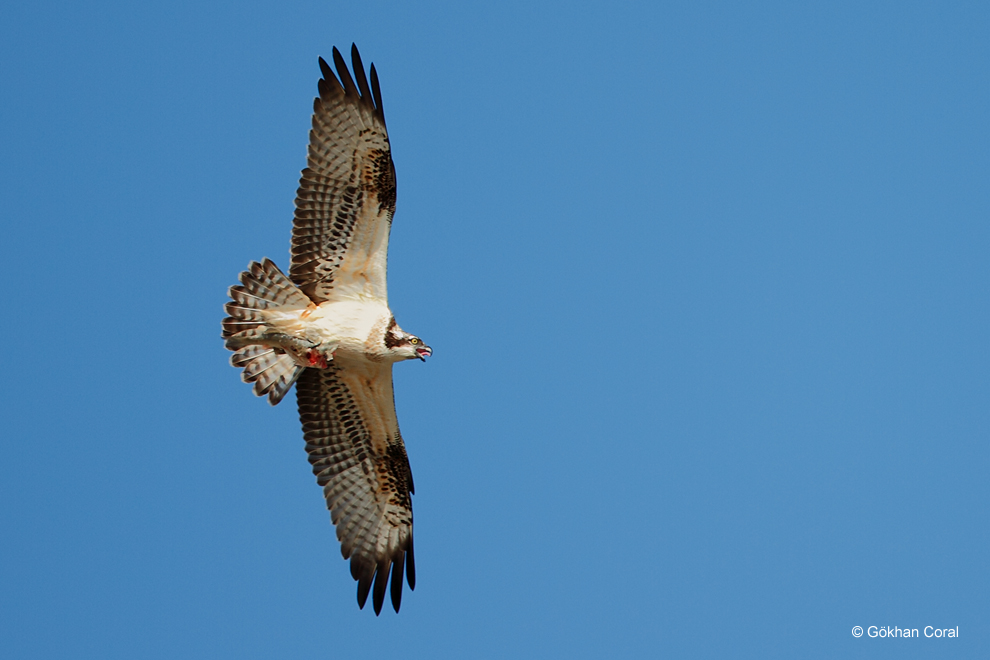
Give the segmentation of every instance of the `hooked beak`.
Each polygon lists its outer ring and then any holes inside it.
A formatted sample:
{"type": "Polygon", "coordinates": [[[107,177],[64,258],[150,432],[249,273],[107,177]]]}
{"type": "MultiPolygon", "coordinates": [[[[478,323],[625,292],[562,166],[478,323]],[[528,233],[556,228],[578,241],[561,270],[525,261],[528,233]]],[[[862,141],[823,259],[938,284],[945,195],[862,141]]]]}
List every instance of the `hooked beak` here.
{"type": "Polygon", "coordinates": [[[416,348],[417,357],[421,360],[425,362],[425,358],[432,355],[432,349],[425,344],[416,348]]]}

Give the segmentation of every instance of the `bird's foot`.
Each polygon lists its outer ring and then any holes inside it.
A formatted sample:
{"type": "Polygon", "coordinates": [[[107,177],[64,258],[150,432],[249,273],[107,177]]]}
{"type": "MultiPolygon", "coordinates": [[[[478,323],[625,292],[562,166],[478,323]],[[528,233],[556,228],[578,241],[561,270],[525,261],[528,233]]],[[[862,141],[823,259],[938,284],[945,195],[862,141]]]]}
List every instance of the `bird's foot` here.
{"type": "Polygon", "coordinates": [[[336,343],[319,342],[273,330],[264,334],[264,338],[268,344],[293,356],[295,362],[301,366],[320,368],[324,369],[328,367],[328,362],[333,359],[337,347],[336,343]]]}
{"type": "Polygon", "coordinates": [[[316,349],[312,349],[307,352],[305,356],[309,363],[309,367],[316,367],[324,369],[328,367],[328,363],[326,355],[316,349]]]}

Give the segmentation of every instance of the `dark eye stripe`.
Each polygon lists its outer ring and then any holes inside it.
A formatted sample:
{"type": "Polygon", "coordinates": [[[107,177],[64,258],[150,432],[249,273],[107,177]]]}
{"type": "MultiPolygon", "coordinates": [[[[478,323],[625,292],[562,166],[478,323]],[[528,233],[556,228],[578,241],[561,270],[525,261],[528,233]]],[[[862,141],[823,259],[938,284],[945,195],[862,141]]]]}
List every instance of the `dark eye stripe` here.
{"type": "Polygon", "coordinates": [[[384,337],[384,343],[387,348],[393,348],[401,344],[404,341],[398,337],[393,331],[389,330],[384,337]]]}

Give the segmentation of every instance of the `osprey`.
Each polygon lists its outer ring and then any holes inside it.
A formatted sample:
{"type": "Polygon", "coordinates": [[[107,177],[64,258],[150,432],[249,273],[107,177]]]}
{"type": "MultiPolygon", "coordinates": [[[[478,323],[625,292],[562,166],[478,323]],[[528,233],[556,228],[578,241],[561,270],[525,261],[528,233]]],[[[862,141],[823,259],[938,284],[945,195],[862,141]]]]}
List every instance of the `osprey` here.
{"type": "Polygon", "coordinates": [[[332,49],[337,77],[323,59],[309,138],[307,166],[302,172],[296,198],[288,278],[272,261],[252,262],[239,278],[241,284],[230,287],[222,333],[234,367],[243,368],[242,380],[254,384],[253,391],[275,406],[295,383],[306,450],[331,515],[344,559],[348,559],[362,609],[372,588],[375,614],[381,611],[391,570],[391,602],[398,613],[404,572],[411,590],[415,587],[411,498],[414,483],[393,405],[392,364],[415,357],[424,361],[433,351],[421,339],[400,329],[388,306],[386,283],[387,248],[396,199],[395,176],[375,66],[370,67],[370,87],[358,50],[352,45],[353,79],[338,49],[332,49]]]}

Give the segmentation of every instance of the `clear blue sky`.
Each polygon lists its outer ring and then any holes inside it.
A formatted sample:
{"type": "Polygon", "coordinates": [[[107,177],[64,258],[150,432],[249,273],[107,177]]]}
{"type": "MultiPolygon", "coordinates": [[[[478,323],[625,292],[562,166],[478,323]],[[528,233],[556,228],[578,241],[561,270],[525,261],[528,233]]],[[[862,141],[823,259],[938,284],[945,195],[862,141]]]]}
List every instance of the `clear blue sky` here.
{"type": "Polygon", "coordinates": [[[7,2],[0,11],[0,188],[4,281],[0,467],[0,654],[12,658],[555,658],[972,658],[990,655],[990,385],[990,10],[985,3],[471,3],[207,3],[7,2]],[[274,410],[241,383],[219,338],[225,291],[248,261],[266,256],[287,267],[292,208],[319,73],[317,58],[354,41],[379,72],[399,183],[388,275],[392,307],[402,326],[434,346],[432,360],[396,366],[397,407],[416,480],[417,591],[405,594],[400,615],[357,610],[354,587],[306,458],[292,394],[274,410]],[[960,639],[855,639],[855,626],[960,627],[960,639]]]}

